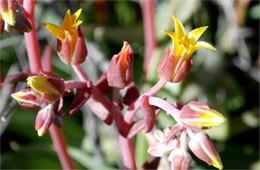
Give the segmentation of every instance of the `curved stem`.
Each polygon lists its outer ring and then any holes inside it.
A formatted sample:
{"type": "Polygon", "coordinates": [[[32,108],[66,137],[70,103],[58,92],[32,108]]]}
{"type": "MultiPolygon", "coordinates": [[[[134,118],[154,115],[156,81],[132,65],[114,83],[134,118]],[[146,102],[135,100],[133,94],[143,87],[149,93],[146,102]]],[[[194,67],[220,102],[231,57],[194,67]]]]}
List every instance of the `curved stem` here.
{"type": "Polygon", "coordinates": [[[156,106],[164,110],[174,118],[180,125],[182,124],[179,117],[180,115],[180,110],[179,110],[173,106],[173,105],[162,99],[157,97],[149,97],[149,104],[156,106]]]}
{"type": "MultiPolygon", "coordinates": [[[[132,139],[130,139],[126,138],[119,134],[119,141],[122,155],[125,168],[126,169],[136,169],[135,155],[133,142],[132,139]]],[[[114,105],[115,105],[113,109],[117,108],[119,107],[119,103],[120,91],[118,88],[114,88],[113,91],[113,99],[114,105]]],[[[115,117],[114,119],[116,119],[115,117]]]]}

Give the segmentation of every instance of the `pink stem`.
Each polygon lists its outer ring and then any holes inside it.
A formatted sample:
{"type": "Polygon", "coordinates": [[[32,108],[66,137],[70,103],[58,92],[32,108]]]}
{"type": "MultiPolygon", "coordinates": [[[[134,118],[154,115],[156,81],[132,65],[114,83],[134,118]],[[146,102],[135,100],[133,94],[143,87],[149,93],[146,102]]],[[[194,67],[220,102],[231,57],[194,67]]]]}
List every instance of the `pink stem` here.
{"type": "Polygon", "coordinates": [[[143,68],[144,74],[144,81],[146,78],[146,74],[149,68],[149,66],[152,56],[153,52],[156,47],[156,40],[154,26],[154,11],[155,13],[154,6],[155,0],[143,0],[142,9],[143,18],[144,24],[144,30],[145,48],[145,54],[143,68]]]}
{"type": "Polygon", "coordinates": [[[153,87],[146,92],[140,96],[139,97],[136,101],[131,104],[125,114],[124,118],[127,123],[132,123],[135,115],[137,111],[140,107],[140,103],[143,96],[152,96],[164,86],[167,82],[165,80],[161,79],[153,86],[153,87]]]}
{"type": "MultiPolygon", "coordinates": [[[[125,168],[126,169],[136,169],[135,155],[134,151],[134,147],[132,139],[130,139],[126,138],[119,134],[119,144],[120,142],[121,151],[125,168]]],[[[120,91],[118,88],[114,88],[113,91],[113,95],[114,109],[119,107],[119,103],[120,91]]],[[[115,116],[117,116],[116,114],[115,116]]],[[[116,117],[115,118],[116,120],[116,117]]]]}
{"type": "Polygon", "coordinates": [[[180,125],[182,124],[179,117],[180,117],[180,110],[178,110],[178,109],[174,107],[175,106],[166,101],[160,98],[156,97],[149,97],[149,104],[154,105],[152,106],[156,106],[164,110],[174,118],[180,125]]]}
{"type": "Polygon", "coordinates": [[[67,169],[71,170],[75,168],[74,167],[71,159],[66,149],[66,143],[65,143],[63,134],[60,128],[56,127],[57,126],[53,124],[50,128],[49,131],[50,132],[54,147],[57,153],[61,163],[64,170],[67,169]]]}
{"type": "Polygon", "coordinates": [[[37,37],[37,34],[35,26],[34,17],[34,12],[35,0],[25,0],[23,6],[28,15],[27,18],[31,24],[32,28],[32,31],[28,33],[24,33],[26,44],[27,51],[31,70],[32,73],[36,73],[40,72],[41,68],[41,61],[39,45],[37,37]]]}
{"type": "Polygon", "coordinates": [[[48,44],[45,48],[42,55],[42,59],[41,64],[42,62],[42,67],[43,71],[51,72],[53,71],[53,67],[51,66],[53,66],[52,59],[52,48],[50,44],[48,44]]]}
{"type": "MultiPolygon", "coordinates": [[[[32,31],[28,33],[24,33],[28,56],[29,58],[29,62],[32,74],[33,73],[40,73],[41,69],[41,61],[39,43],[38,44],[37,33],[35,28],[34,17],[34,12],[35,0],[25,0],[23,6],[28,15],[28,19],[30,22],[32,27],[32,31]]],[[[51,126],[49,130],[52,138],[53,144],[57,152],[63,168],[66,169],[74,169],[71,158],[69,156],[66,149],[66,146],[62,133],[59,128],[55,127],[56,126],[51,126]]],[[[48,67],[46,68],[50,70],[45,70],[48,71],[52,71],[52,67],[48,67]]]]}
{"type": "Polygon", "coordinates": [[[124,163],[125,169],[129,170],[133,170],[137,169],[136,166],[135,158],[134,147],[132,139],[128,139],[123,137],[124,136],[119,135],[119,138],[120,146],[122,150],[123,161],[124,163]]]}
{"type": "Polygon", "coordinates": [[[81,80],[87,81],[88,79],[87,75],[84,73],[84,71],[80,65],[72,65],[72,66],[74,70],[81,80]]]}
{"type": "MultiPolygon", "coordinates": [[[[109,112],[110,114],[106,116],[106,118],[101,119],[103,120],[107,120],[112,115],[115,120],[115,122],[121,135],[126,136],[130,128],[130,125],[125,122],[124,119],[123,115],[121,113],[120,109],[116,107],[115,109],[114,106],[110,99],[104,95],[103,94],[97,87],[93,85],[91,90],[92,94],[96,100],[103,104],[109,112]],[[111,109],[114,109],[112,112],[111,109]]],[[[81,80],[86,81],[88,81],[88,77],[87,76],[84,72],[80,65],[74,65],[73,68],[74,70],[81,80]]],[[[86,104],[91,108],[91,103],[89,103],[89,99],[86,104]]],[[[98,117],[98,113],[94,113],[97,114],[98,117]]]]}
{"type": "Polygon", "coordinates": [[[66,90],[70,90],[74,88],[83,88],[87,86],[86,82],[80,81],[71,80],[69,81],[65,81],[65,88],[66,90]]]}

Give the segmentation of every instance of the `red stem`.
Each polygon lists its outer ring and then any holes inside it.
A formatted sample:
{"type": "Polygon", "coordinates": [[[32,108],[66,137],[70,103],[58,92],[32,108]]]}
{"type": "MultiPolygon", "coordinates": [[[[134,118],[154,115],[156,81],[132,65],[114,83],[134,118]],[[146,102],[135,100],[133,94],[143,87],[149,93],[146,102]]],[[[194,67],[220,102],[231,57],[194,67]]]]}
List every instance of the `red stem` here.
{"type": "MultiPolygon", "coordinates": [[[[41,67],[41,61],[39,43],[37,37],[37,33],[35,28],[34,17],[34,12],[35,0],[24,0],[24,4],[23,5],[27,15],[27,17],[30,22],[32,27],[32,31],[23,35],[25,35],[25,39],[26,45],[31,71],[33,73],[38,73],[42,70],[41,67]]],[[[61,130],[53,125],[49,129],[53,143],[54,146],[59,158],[62,165],[63,169],[74,169],[71,158],[70,158],[68,152],[67,154],[66,146],[61,130]]],[[[47,68],[50,69],[45,71],[50,71],[53,69],[50,67],[47,68]]]]}
{"type": "Polygon", "coordinates": [[[28,13],[27,18],[31,24],[32,28],[32,31],[28,33],[24,33],[26,44],[27,51],[31,70],[32,73],[36,73],[40,72],[41,68],[40,50],[38,41],[37,37],[37,33],[35,27],[34,16],[34,12],[35,0],[25,0],[23,5],[25,10],[28,13]]]}
{"type": "Polygon", "coordinates": [[[67,169],[71,170],[75,168],[74,167],[71,159],[66,149],[66,143],[65,143],[63,134],[60,128],[56,127],[57,126],[53,124],[49,129],[49,133],[50,132],[54,147],[57,153],[63,169],[67,169]]]}
{"type": "Polygon", "coordinates": [[[133,170],[137,169],[136,167],[135,156],[134,147],[132,139],[129,139],[124,137],[120,135],[119,136],[119,140],[122,154],[123,158],[123,162],[124,162],[125,169],[129,170],[133,170]]]}
{"type": "MultiPolygon", "coordinates": [[[[135,156],[134,147],[132,139],[130,139],[126,138],[119,134],[119,141],[122,155],[125,168],[130,170],[136,169],[136,165],[135,156]]],[[[115,105],[113,109],[115,109],[119,107],[120,90],[118,88],[114,88],[113,93],[113,99],[114,105],[115,105]]],[[[114,120],[115,119],[117,118],[115,116],[119,116],[115,114],[114,116],[114,120]]]]}
{"type": "Polygon", "coordinates": [[[144,24],[144,32],[145,50],[145,54],[143,66],[143,70],[144,80],[146,79],[146,74],[149,68],[149,66],[152,56],[153,52],[156,47],[156,41],[154,25],[154,12],[155,0],[143,0],[142,9],[143,18],[144,24]]]}

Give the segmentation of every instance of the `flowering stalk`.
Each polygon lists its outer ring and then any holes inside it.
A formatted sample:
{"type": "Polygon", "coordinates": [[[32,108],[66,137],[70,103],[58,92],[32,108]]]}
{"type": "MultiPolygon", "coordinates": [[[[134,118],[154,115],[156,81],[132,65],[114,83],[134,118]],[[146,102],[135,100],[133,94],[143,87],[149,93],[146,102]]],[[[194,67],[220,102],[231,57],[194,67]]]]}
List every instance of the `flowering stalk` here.
{"type": "MultiPolygon", "coordinates": [[[[122,155],[125,168],[126,169],[136,169],[135,155],[133,142],[132,139],[128,139],[119,134],[119,141],[122,155]]],[[[114,108],[119,107],[119,99],[120,95],[119,90],[118,88],[114,88],[113,92],[113,96],[114,108]]],[[[115,116],[117,116],[116,114],[115,116]]]]}
{"type": "Polygon", "coordinates": [[[24,33],[26,44],[27,51],[31,70],[32,73],[39,73],[41,69],[40,51],[39,47],[39,43],[37,38],[37,34],[35,26],[34,17],[34,8],[36,1],[34,0],[25,0],[23,5],[25,10],[28,14],[27,18],[31,24],[32,28],[32,31],[28,33],[24,33]]]}
{"type": "Polygon", "coordinates": [[[151,61],[152,57],[152,55],[156,47],[156,42],[154,24],[154,12],[155,1],[153,0],[143,0],[142,3],[142,10],[144,25],[144,30],[145,48],[145,53],[143,67],[143,73],[144,71],[143,77],[144,75],[143,80],[147,79],[146,78],[146,75],[149,68],[149,65],[151,61]]]}
{"type": "MultiPolygon", "coordinates": [[[[33,73],[39,73],[41,70],[41,61],[40,56],[39,43],[37,39],[37,35],[35,26],[34,17],[34,8],[36,1],[34,0],[26,0],[23,5],[25,10],[28,14],[28,18],[30,22],[32,27],[32,31],[24,34],[26,43],[27,51],[28,54],[31,71],[33,73]]],[[[66,149],[66,146],[61,130],[54,125],[50,127],[51,136],[56,152],[57,150],[58,156],[62,165],[63,169],[74,169],[74,167],[71,159],[66,149]]]]}

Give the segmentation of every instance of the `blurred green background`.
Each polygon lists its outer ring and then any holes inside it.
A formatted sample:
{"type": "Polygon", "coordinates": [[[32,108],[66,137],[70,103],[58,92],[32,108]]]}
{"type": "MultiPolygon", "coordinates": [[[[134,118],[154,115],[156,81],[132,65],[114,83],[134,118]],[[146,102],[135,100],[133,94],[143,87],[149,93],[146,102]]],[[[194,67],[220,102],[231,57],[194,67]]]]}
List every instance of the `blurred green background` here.
{"type": "MultiPolygon", "coordinates": [[[[80,19],[84,21],[81,27],[86,39],[89,53],[87,60],[83,65],[86,72],[92,80],[96,80],[107,67],[112,56],[120,51],[124,40],[128,41],[133,48],[135,54],[134,73],[134,80],[141,90],[147,89],[158,81],[156,67],[166,48],[172,45],[170,38],[162,32],[166,29],[175,30],[171,17],[173,15],[177,16],[184,24],[186,31],[205,25],[210,26],[201,39],[210,43],[217,48],[216,52],[204,49],[198,50],[194,55],[194,65],[183,82],[175,84],[169,84],[156,95],[167,99],[172,102],[178,101],[184,104],[192,100],[196,100],[208,103],[210,107],[222,113],[228,119],[223,125],[213,128],[207,131],[217,145],[224,165],[224,169],[260,169],[259,152],[259,68],[260,64],[259,41],[259,29],[260,7],[259,1],[249,0],[159,0],[155,1],[155,24],[157,47],[153,55],[153,59],[149,69],[147,83],[142,85],[142,67],[144,52],[144,36],[141,1],[136,0],[124,1],[78,1],[74,0],[58,1],[50,0],[46,1],[39,1],[36,6],[36,23],[41,50],[49,43],[56,49],[56,40],[46,29],[41,26],[41,22],[48,22],[60,25],[68,8],[73,12],[80,8],[83,10],[80,19]]],[[[37,111],[26,109],[16,105],[9,96],[13,90],[22,88],[23,84],[3,86],[0,90],[0,112],[2,119],[0,124],[1,132],[1,169],[61,169],[60,163],[52,146],[52,142],[48,133],[42,137],[38,137],[34,127],[34,123],[37,111]]],[[[82,109],[76,114],[69,117],[63,117],[63,130],[70,153],[78,169],[113,169],[122,168],[122,159],[118,148],[116,126],[107,126],[99,120],[87,109],[82,109]]],[[[0,58],[1,82],[6,75],[29,68],[23,35],[17,32],[5,33],[0,37],[0,58]]],[[[141,166],[149,156],[146,151],[148,146],[144,133],[140,133],[135,139],[137,164],[141,166]]],[[[53,54],[54,70],[66,80],[77,79],[71,68],[62,63],[54,50],[53,54]]],[[[165,113],[161,113],[157,120],[157,128],[162,128],[175,124],[165,113]]],[[[200,160],[195,159],[192,169],[213,169],[200,160]]],[[[65,98],[65,105],[71,103],[72,95],[65,98]]]]}

